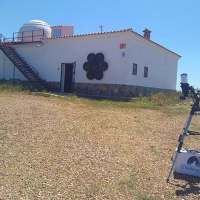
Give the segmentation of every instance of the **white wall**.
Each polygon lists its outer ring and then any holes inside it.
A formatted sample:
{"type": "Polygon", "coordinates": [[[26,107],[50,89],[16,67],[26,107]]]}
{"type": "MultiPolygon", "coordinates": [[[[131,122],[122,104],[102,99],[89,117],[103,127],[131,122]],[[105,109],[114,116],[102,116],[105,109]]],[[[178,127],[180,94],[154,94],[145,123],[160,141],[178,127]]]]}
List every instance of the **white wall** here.
{"type": "Polygon", "coordinates": [[[3,73],[4,67],[4,55],[0,50],[0,79],[3,79],[4,75],[4,71],[3,73]]]}
{"type": "Polygon", "coordinates": [[[126,83],[128,85],[139,85],[147,87],[161,88],[168,89],[176,89],[177,70],[178,64],[178,59],[179,57],[164,49],[154,44],[147,40],[143,40],[143,41],[139,38],[135,38],[131,37],[133,38],[128,39],[128,43],[127,47],[128,49],[127,60],[126,83]],[[138,68],[137,75],[132,75],[133,63],[137,64],[138,68]],[[148,67],[148,76],[146,79],[144,76],[144,66],[148,67]]]}
{"type": "Polygon", "coordinates": [[[70,38],[56,39],[44,40],[44,45],[38,46],[33,44],[16,46],[16,48],[21,55],[38,70],[41,76],[48,81],[58,82],[60,81],[61,63],[71,63],[76,62],[76,69],[75,80],[76,82],[91,83],[97,83],[120,84],[125,84],[125,78],[126,58],[121,56],[122,51],[118,48],[120,43],[124,43],[126,39],[122,39],[116,35],[116,38],[110,38],[100,39],[99,37],[95,37],[91,39],[88,36],[80,38],[76,37],[70,38]],[[87,57],[89,53],[99,53],[99,52],[103,53],[105,57],[105,60],[108,64],[108,70],[104,72],[104,76],[102,80],[87,80],[86,73],[83,69],[83,64],[87,61],[87,57]]]}
{"type": "MultiPolygon", "coordinates": [[[[175,89],[176,85],[177,67],[177,63],[178,57],[164,49],[146,40],[139,36],[134,36],[133,32],[119,32],[121,33],[103,34],[99,34],[91,36],[73,37],[43,40],[43,45],[38,46],[35,44],[16,45],[16,48],[27,61],[39,71],[41,77],[47,81],[60,82],[61,63],[71,63],[76,62],[76,66],[75,81],[81,83],[96,83],[119,84],[136,85],[141,86],[171,89],[175,89]],[[87,80],[86,73],[83,69],[83,65],[87,60],[87,55],[90,53],[99,53],[99,52],[103,53],[105,57],[105,60],[108,64],[108,70],[104,72],[104,76],[102,80],[87,80]],[[138,64],[138,72],[137,76],[132,75],[132,71],[133,63],[138,64]],[[143,78],[144,66],[149,67],[148,78],[143,78]],[[119,47],[120,43],[126,43],[127,48],[122,50],[119,47]],[[122,57],[122,52],[125,52],[125,57],[122,57]]],[[[6,58],[4,62],[0,61],[0,74],[4,68],[3,78],[7,79],[12,78],[13,64],[6,58]]],[[[18,72],[15,77],[24,79],[23,74],[21,77],[18,72]]],[[[0,53],[0,59],[2,58],[2,53],[0,53]]]]}
{"type": "Polygon", "coordinates": [[[4,79],[6,80],[13,79],[13,72],[14,74],[15,79],[27,80],[21,72],[15,67],[15,74],[14,71],[14,64],[7,58],[8,57],[4,55],[2,51],[0,51],[0,79],[4,79]]]}

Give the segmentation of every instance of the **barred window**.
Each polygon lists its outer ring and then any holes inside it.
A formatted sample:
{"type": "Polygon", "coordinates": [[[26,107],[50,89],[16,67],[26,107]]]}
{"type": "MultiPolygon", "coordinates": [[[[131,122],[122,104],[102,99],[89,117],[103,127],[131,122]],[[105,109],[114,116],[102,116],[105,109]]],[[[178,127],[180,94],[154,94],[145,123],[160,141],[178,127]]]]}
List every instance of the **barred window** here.
{"type": "Polygon", "coordinates": [[[132,73],[133,75],[137,75],[137,64],[133,63],[133,68],[132,73]]]}
{"type": "Polygon", "coordinates": [[[144,77],[147,78],[148,76],[148,67],[144,67],[144,77]]]}

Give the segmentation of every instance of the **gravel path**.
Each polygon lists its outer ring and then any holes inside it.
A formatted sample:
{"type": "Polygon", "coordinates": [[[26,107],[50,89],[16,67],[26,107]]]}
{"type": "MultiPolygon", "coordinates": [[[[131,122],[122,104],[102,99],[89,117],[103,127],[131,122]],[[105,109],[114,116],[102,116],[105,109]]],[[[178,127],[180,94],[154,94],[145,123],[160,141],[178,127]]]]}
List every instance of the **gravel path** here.
{"type": "MultiPolygon", "coordinates": [[[[139,199],[147,200],[160,199],[183,199],[185,200],[200,199],[199,190],[200,192],[198,179],[191,179],[181,180],[171,177],[169,185],[166,182],[166,177],[171,166],[170,158],[174,154],[174,150],[178,144],[177,140],[187,119],[187,115],[167,115],[160,111],[140,109],[104,108],[96,108],[82,102],[82,100],[68,100],[56,98],[39,97],[22,93],[15,94],[7,93],[0,93],[0,200],[38,200],[42,199],[49,200],[82,199],[95,200],[114,199],[118,200],[139,199]]],[[[195,136],[186,138],[185,146],[195,149],[199,148],[200,137],[195,136]]],[[[198,117],[193,122],[192,126],[199,129],[200,125],[198,117]]]]}

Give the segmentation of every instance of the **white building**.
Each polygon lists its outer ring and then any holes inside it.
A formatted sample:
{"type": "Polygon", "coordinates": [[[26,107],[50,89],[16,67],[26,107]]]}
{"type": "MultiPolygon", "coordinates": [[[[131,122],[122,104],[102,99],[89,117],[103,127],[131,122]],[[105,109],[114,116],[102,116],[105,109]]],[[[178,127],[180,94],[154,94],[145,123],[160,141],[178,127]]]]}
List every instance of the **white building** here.
{"type": "MultiPolygon", "coordinates": [[[[73,26],[59,26],[51,27],[44,22],[37,20],[32,20],[23,26],[18,34],[17,38],[12,44],[20,56],[24,58],[29,63],[38,71],[41,78],[46,80],[52,91],[67,92],[75,92],[78,94],[97,95],[120,96],[136,96],[140,93],[147,94],[154,92],[166,90],[176,90],[176,85],[178,61],[181,56],[150,40],[150,31],[146,28],[143,36],[130,29],[108,32],[77,35],[73,35],[73,26]],[[87,57],[90,62],[84,65],[85,62],[88,62],[87,57]],[[86,69],[90,72],[85,71],[86,69]]],[[[27,81],[27,78],[19,71],[15,62],[15,66],[2,50],[0,53],[0,79],[5,80],[13,79],[18,79],[22,81],[27,81]]],[[[11,44],[5,42],[0,45],[10,45],[11,44]]]]}

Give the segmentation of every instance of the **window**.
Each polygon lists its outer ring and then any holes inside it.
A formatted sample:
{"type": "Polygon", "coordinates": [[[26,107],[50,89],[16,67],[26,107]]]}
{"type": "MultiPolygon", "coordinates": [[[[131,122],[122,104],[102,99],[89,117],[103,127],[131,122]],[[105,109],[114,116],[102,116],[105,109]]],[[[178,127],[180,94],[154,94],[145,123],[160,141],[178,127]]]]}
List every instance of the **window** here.
{"type": "Polygon", "coordinates": [[[148,67],[144,67],[144,77],[146,77],[147,79],[148,75],[148,67]]]}
{"type": "Polygon", "coordinates": [[[60,37],[61,35],[61,29],[54,29],[53,32],[53,37],[60,37]]]}
{"type": "Polygon", "coordinates": [[[133,69],[132,73],[133,75],[137,75],[137,64],[133,63],[133,69]]]}

